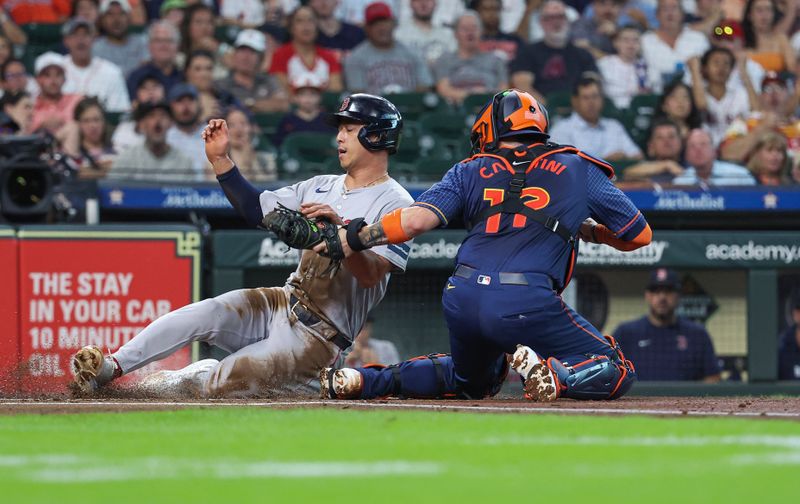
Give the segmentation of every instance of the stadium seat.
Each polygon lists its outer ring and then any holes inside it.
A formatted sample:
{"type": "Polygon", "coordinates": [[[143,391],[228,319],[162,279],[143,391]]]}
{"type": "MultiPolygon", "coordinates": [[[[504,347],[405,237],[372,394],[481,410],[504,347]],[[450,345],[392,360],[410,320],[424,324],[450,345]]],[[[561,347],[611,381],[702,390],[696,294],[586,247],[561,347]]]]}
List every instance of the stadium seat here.
{"type": "Polygon", "coordinates": [[[123,113],[121,112],[105,112],[106,121],[110,127],[116,127],[120,123],[123,113]]]}
{"type": "Polygon", "coordinates": [[[633,98],[623,120],[624,125],[633,139],[643,150],[646,149],[646,144],[652,119],[655,114],[657,105],[659,100],[659,95],[638,95],[633,98]]]}
{"type": "Polygon", "coordinates": [[[58,46],[62,40],[62,24],[36,23],[21,24],[20,27],[27,35],[29,44],[33,44],[39,46],[58,46]]]}
{"type": "Polygon", "coordinates": [[[467,115],[476,115],[480,110],[489,100],[493,98],[494,94],[490,93],[481,93],[477,94],[471,94],[465,98],[462,104],[462,108],[467,115]]]}
{"type": "Polygon", "coordinates": [[[456,163],[462,159],[440,156],[426,156],[418,158],[414,165],[415,166],[414,173],[411,178],[411,182],[438,182],[450,168],[456,163]]]}
{"type": "Polygon", "coordinates": [[[386,98],[392,102],[399,110],[404,120],[417,120],[424,114],[436,111],[448,110],[449,106],[436,93],[421,93],[412,92],[408,93],[397,93],[386,95],[386,98]]]}
{"type": "Polygon", "coordinates": [[[412,121],[404,121],[403,131],[400,138],[400,142],[398,150],[392,157],[392,161],[405,162],[413,162],[420,156],[420,145],[421,129],[420,124],[412,121]]]}
{"type": "Polygon", "coordinates": [[[224,42],[232,46],[240,29],[234,26],[226,25],[220,25],[215,28],[214,38],[219,41],[224,42]]]}
{"type": "Polygon", "coordinates": [[[254,115],[255,122],[260,129],[262,134],[266,135],[270,138],[273,138],[277,131],[277,128],[281,120],[285,114],[281,112],[275,112],[271,113],[258,113],[254,115]]]}
{"type": "Polygon", "coordinates": [[[467,156],[470,151],[469,139],[471,123],[465,114],[451,112],[447,113],[427,114],[421,118],[420,123],[421,128],[420,147],[421,154],[449,158],[462,158],[467,156]]]}
{"type": "Polygon", "coordinates": [[[546,96],[546,107],[550,117],[552,118],[557,117],[567,117],[572,113],[571,98],[571,91],[567,90],[568,91],[560,91],[551,93],[546,96]]]}
{"type": "Polygon", "coordinates": [[[342,101],[347,95],[347,93],[335,92],[327,91],[322,93],[322,98],[321,102],[323,109],[327,112],[332,113],[337,112],[340,105],[342,101]]]}
{"type": "Polygon", "coordinates": [[[290,170],[293,165],[298,167],[316,163],[322,164],[331,159],[337,159],[337,149],[335,143],[334,136],[329,134],[319,133],[298,132],[286,137],[281,147],[281,156],[283,164],[290,170]]]}

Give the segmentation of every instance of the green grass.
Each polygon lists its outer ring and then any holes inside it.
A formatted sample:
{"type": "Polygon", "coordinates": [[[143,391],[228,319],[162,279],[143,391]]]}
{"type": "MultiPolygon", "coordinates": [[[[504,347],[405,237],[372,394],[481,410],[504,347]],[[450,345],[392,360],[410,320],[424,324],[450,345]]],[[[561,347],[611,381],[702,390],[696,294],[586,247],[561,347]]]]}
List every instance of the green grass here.
{"type": "Polygon", "coordinates": [[[173,503],[312,502],[405,502],[553,503],[558,502],[750,502],[795,500],[800,452],[800,425],[794,422],[699,418],[601,417],[316,409],[306,410],[277,410],[234,408],[114,414],[28,415],[0,417],[0,501],[6,503],[39,502],[173,503]]]}

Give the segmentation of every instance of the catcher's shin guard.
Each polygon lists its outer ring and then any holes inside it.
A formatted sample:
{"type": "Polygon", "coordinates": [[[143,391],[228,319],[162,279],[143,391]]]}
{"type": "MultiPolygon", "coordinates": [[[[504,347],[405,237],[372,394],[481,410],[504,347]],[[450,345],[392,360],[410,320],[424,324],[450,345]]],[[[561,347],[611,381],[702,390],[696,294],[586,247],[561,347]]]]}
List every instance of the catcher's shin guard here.
{"type": "Polygon", "coordinates": [[[451,356],[444,354],[432,354],[424,356],[416,357],[400,363],[389,366],[377,365],[369,365],[357,369],[363,380],[363,388],[360,395],[361,399],[369,399],[382,397],[415,398],[441,398],[454,397],[456,393],[456,387],[451,356]]]}
{"type": "Polygon", "coordinates": [[[616,399],[628,392],[636,380],[635,370],[631,362],[621,358],[610,357],[603,355],[592,355],[588,358],[574,364],[564,363],[554,358],[547,359],[548,367],[555,371],[561,384],[565,387],[560,396],[569,398],[587,400],[597,400],[616,399]]]}

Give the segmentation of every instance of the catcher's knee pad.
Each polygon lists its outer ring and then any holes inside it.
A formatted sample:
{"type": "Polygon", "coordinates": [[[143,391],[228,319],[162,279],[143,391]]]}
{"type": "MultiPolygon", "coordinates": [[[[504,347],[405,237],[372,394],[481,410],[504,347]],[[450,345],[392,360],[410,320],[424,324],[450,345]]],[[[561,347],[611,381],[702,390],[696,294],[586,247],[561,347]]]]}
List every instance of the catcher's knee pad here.
{"type": "Polygon", "coordinates": [[[548,364],[556,373],[563,388],[560,396],[569,398],[587,400],[596,400],[615,399],[625,394],[637,379],[633,366],[627,361],[603,355],[594,355],[589,358],[576,364],[562,363],[554,358],[548,359],[548,364]]]}

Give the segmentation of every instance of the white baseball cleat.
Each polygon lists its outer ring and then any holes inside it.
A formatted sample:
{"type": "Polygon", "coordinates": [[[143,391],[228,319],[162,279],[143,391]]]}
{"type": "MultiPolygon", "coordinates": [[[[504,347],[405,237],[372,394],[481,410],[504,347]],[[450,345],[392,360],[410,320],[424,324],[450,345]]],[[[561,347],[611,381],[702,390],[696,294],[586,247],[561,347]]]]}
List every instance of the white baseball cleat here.
{"type": "Polygon", "coordinates": [[[92,393],[121,374],[119,369],[114,360],[109,356],[103,356],[102,352],[97,346],[85,346],[73,355],[71,362],[73,376],[73,380],[82,393],[92,393]]]}
{"type": "Polygon", "coordinates": [[[323,368],[320,372],[320,397],[324,399],[354,399],[360,396],[363,386],[363,380],[362,376],[357,370],[350,368],[335,369],[333,368],[323,368]]]}
{"type": "Polygon", "coordinates": [[[524,381],[524,392],[525,398],[537,402],[547,402],[552,401],[558,398],[559,386],[558,387],[557,377],[550,368],[531,348],[523,345],[518,345],[516,350],[511,358],[511,365],[512,369],[519,373],[524,381]]]}
{"type": "Polygon", "coordinates": [[[166,398],[172,398],[183,397],[196,398],[208,396],[206,387],[210,374],[219,363],[217,359],[205,359],[190,364],[182,369],[174,370],[162,370],[145,376],[137,385],[138,391],[151,397],[166,398]]]}

